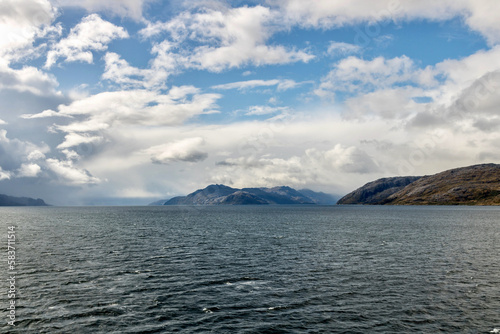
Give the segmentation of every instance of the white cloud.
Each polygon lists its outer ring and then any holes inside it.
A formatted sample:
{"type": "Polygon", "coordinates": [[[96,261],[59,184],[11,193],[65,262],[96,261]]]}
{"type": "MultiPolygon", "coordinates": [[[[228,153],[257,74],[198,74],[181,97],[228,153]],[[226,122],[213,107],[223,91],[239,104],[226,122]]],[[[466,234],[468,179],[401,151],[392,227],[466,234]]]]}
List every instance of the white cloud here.
{"type": "Polygon", "coordinates": [[[126,61],[122,59],[118,54],[109,52],[104,57],[105,65],[105,71],[102,76],[103,79],[112,81],[124,87],[148,87],[148,78],[155,74],[155,71],[148,69],[140,69],[132,66],[126,61]]]}
{"type": "Polygon", "coordinates": [[[7,180],[8,180],[12,177],[11,176],[10,172],[6,171],[3,170],[1,166],[0,167],[0,181],[7,180]]]}
{"type": "Polygon", "coordinates": [[[8,123],[6,122],[1,119],[0,120],[0,125],[5,125],[8,123]]]}
{"type": "Polygon", "coordinates": [[[44,118],[49,117],[61,117],[72,118],[72,116],[70,115],[62,114],[50,109],[49,110],[45,110],[40,113],[36,114],[24,114],[20,116],[21,118],[28,119],[44,118]]]}
{"type": "Polygon", "coordinates": [[[447,59],[433,66],[428,66],[424,69],[418,68],[412,60],[405,56],[388,59],[382,57],[366,60],[351,56],[336,63],[333,69],[323,78],[315,93],[320,96],[331,96],[340,95],[344,97],[344,118],[365,119],[370,115],[387,119],[395,119],[406,120],[410,126],[458,126],[462,129],[464,124],[471,127],[474,122],[481,128],[486,129],[485,122],[497,122],[490,117],[495,111],[500,99],[498,89],[500,85],[497,73],[500,73],[500,45],[485,51],[483,50],[462,59],[447,59]],[[414,102],[416,97],[428,97],[430,102],[423,104],[414,102]],[[458,119],[463,123],[459,126],[458,119]]]}
{"type": "Polygon", "coordinates": [[[123,87],[142,88],[157,88],[155,87],[165,88],[167,79],[170,75],[179,73],[182,67],[181,56],[172,52],[173,45],[168,41],[164,41],[158,44],[154,44],[151,52],[155,57],[151,62],[149,68],[142,69],[131,66],[128,62],[123,59],[116,53],[107,53],[104,58],[106,66],[102,78],[116,83],[123,87]]]}
{"type": "Polygon", "coordinates": [[[30,161],[35,161],[45,159],[45,155],[44,152],[46,153],[48,152],[47,148],[45,148],[41,150],[37,149],[31,150],[27,156],[27,160],[30,161]]]}
{"type": "Polygon", "coordinates": [[[230,180],[240,186],[272,186],[285,185],[302,186],[315,183],[334,184],[335,182],[333,175],[346,174],[373,174],[379,171],[379,168],[371,157],[361,149],[353,146],[347,147],[337,143],[331,150],[321,150],[313,148],[307,149],[300,155],[294,155],[287,158],[271,157],[267,156],[230,158],[217,162],[218,172],[212,176],[212,182],[226,182],[230,180]]]}
{"type": "Polygon", "coordinates": [[[93,63],[93,55],[92,51],[103,51],[107,49],[107,45],[114,39],[121,39],[129,37],[128,33],[121,27],[119,27],[107,21],[102,20],[98,14],[92,14],[83,18],[81,22],[74,27],[66,38],[61,40],[55,45],[51,49],[48,53],[45,67],[49,68],[55,64],[59,58],[65,58],[65,62],[73,62],[77,61],[93,63]]]}
{"type": "Polygon", "coordinates": [[[470,0],[467,3],[467,9],[470,13],[466,17],[466,22],[472,29],[481,33],[486,38],[490,45],[492,45],[500,43],[500,27],[498,23],[500,20],[500,2],[493,0],[478,1],[470,0]]]}
{"type": "Polygon", "coordinates": [[[286,79],[275,79],[271,80],[254,80],[242,81],[224,84],[217,85],[210,87],[213,89],[229,90],[232,89],[245,90],[254,88],[259,87],[265,87],[276,86],[278,91],[283,91],[294,88],[299,85],[294,80],[286,79]]]}
{"type": "Polygon", "coordinates": [[[333,69],[323,78],[318,90],[315,92],[320,96],[328,94],[329,92],[342,91],[353,92],[371,90],[383,87],[389,87],[395,84],[400,84],[418,81],[417,70],[412,60],[405,56],[397,57],[390,59],[386,59],[383,57],[378,57],[368,61],[352,56],[338,62],[333,69]]]}
{"type": "Polygon", "coordinates": [[[412,98],[425,95],[425,92],[421,89],[408,86],[404,87],[384,88],[349,98],[345,100],[345,109],[342,115],[347,119],[365,119],[374,116],[386,119],[403,119],[420,111],[426,111],[426,105],[416,103],[412,98]]]}
{"type": "Polygon", "coordinates": [[[97,184],[102,182],[100,179],[93,176],[85,169],[80,169],[75,166],[72,161],[61,161],[54,159],[47,159],[46,161],[48,169],[55,173],[64,183],[71,185],[88,185],[97,184]]]}
{"type": "Polygon", "coordinates": [[[497,91],[500,87],[500,45],[486,51],[480,51],[463,59],[447,60],[425,69],[426,74],[430,80],[438,82],[436,78],[440,78],[439,84],[436,84],[422,94],[433,99],[424,110],[415,110],[419,112],[408,120],[408,125],[417,127],[442,126],[455,128],[455,130],[470,132],[478,130],[491,131],[494,127],[496,120],[493,116],[497,113],[497,107],[500,102],[500,95],[497,91]]]}
{"type": "MultiPolygon", "coordinates": [[[[363,22],[373,25],[372,29],[376,32],[382,28],[376,24],[389,20],[396,21],[422,19],[445,21],[457,16],[465,18],[465,23],[473,30],[482,34],[488,42],[492,45],[500,42],[500,27],[498,23],[500,19],[500,3],[495,0],[485,0],[481,1],[473,0],[443,0],[439,1],[427,0],[412,0],[404,1],[382,0],[378,1],[364,0],[358,0],[350,1],[347,6],[344,1],[320,0],[309,2],[298,0],[278,0],[278,4],[284,12],[287,18],[304,26],[328,28],[357,24],[363,22]]],[[[365,38],[371,39],[373,34],[365,34],[365,38]]]]}
{"type": "Polygon", "coordinates": [[[217,72],[230,68],[235,68],[250,64],[258,66],[272,64],[283,64],[301,61],[306,63],[315,57],[304,50],[288,49],[281,45],[266,46],[267,40],[272,36],[273,24],[279,14],[263,6],[255,7],[243,7],[218,10],[207,9],[203,12],[193,13],[186,12],[167,22],[150,23],[147,27],[140,32],[145,37],[150,37],[158,34],[163,31],[169,32],[179,47],[183,45],[189,45],[189,40],[203,44],[190,49],[183,48],[183,63],[186,68],[192,67],[217,72]]]}
{"type": "Polygon", "coordinates": [[[22,164],[17,173],[16,177],[37,177],[41,172],[41,168],[39,165],[32,163],[28,164],[22,164]]]}
{"type": "Polygon", "coordinates": [[[0,144],[1,142],[8,143],[11,141],[7,138],[7,131],[2,129],[1,131],[0,129],[0,144]]]}
{"type": "Polygon", "coordinates": [[[28,141],[23,141],[19,139],[15,138],[11,139],[7,137],[7,130],[0,129],[0,149],[3,153],[2,162],[6,162],[13,165],[17,164],[21,165],[21,162],[30,161],[35,161],[41,157],[43,158],[45,153],[50,152],[50,148],[45,144],[43,143],[39,145],[34,144],[28,141]]]}
{"type": "Polygon", "coordinates": [[[343,42],[338,42],[332,41],[329,46],[327,50],[327,53],[332,56],[344,56],[348,54],[356,53],[360,52],[361,48],[359,45],[351,44],[343,42]]]}
{"type": "Polygon", "coordinates": [[[477,80],[488,73],[500,70],[500,46],[496,46],[486,51],[482,50],[462,59],[449,59],[435,65],[432,74],[435,76],[442,75],[446,80],[440,102],[448,104],[456,98],[456,94],[471,85],[477,80]]]}
{"type": "Polygon", "coordinates": [[[65,141],[57,146],[58,149],[62,149],[69,148],[77,146],[81,144],[92,144],[96,145],[102,142],[103,138],[100,136],[91,136],[86,134],[82,135],[77,133],[70,133],[65,136],[65,141]]]}
{"type": "Polygon", "coordinates": [[[50,152],[50,148],[46,144],[36,145],[30,142],[21,140],[16,138],[11,139],[7,137],[7,131],[2,129],[0,132],[0,151],[2,159],[0,161],[0,180],[5,179],[5,180],[14,178],[25,177],[35,177],[39,175],[42,169],[39,165],[44,163],[46,153],[50,152]]]}
{"type": "Polygon", "coordinates": [[[261,106],[257,105],[255,106],[251,106],[248,108],[248,112],[245,113],[245,115],[249,116],[264,115],[276,113],[289,111],[289,107],[281,107],[261,106]]]}
{"type": "Polygon", "coordinates": [[[205,144],[204,138],[199,137],[192,138],[189,138],[174,142],[155,146],[148,148],[143,152],[151,156],[151,161],[160,164],[167,164],[178,161],[187,162],[198,162],[206,159],[208,155],[199,148],[205,144]]]}
{"type": "Polygon", "coordinates": [[[327,151],[321,151],[315,148],[309,149],[306,152],[307,157],[313,161],[313,165],[323,165],[326,170],[333,168],[335,170],[346,173],[358,173],[362,174],[367,173],[373,173],[377,171],[378,167],[372,158],[360,148],[353,146],[347,147],[341,144],[336,144],[333,148],[327,151]]]}
{"type": "Polygon", "coordinates": [[[56,79],[53,75],[44,72],[34,67],[29,66],[25,66],[22,68],[17,70],[11,68],[0,62],[0,90],[11,89],[20,92],[28,92],[40,96],[55,95],[59,96],[62,94],[56,90],[58,83],[56,79]]]}
{"type": "Polygon", "coordinates": [[[4,0],[0,2],[0,57],[7,61],[16,60],[31,52],[30,49],[35,39],[46,35],[58,29],[57,27],[50,28],[50,25],[55,18],[56,12],[48,0],[4,0]]]}
{"type": "Polygon", "coordinates": [[[421,0],[417,1],[413,0],[403,2],[390,0],[373,1],[367,0],[356,0],[352,1],[347,5],[341,1],[319,0],[312,2],[306,2],[299,0],[283,0],[279,1],[280,5],[287,15],[287,16],[303,25],[307,26],[328,28],[335,27],[340,27],[361,22],[373,22],[390,19],[396,20],[401,19],[427,18],[432,19],[444,19],[452,17],[455,12],[460,6],[458,5],[452,6],[454,1],[446,0],[437,2],[428,0],[421,0]]]}
{"type": "Polygon", "coordinates": [[[217,94],[202,94],[193,86],[172,87],[168,94],[162,94],[158,92],[145,90],[132,90],[100,93],[74,102],[68,105],[60,105],[57,113],[44,111],[45,115],[41,114],[31,115],[25,117],[57,116],[61,115],[70,116],[86,115],[90,118],[81,122],[76,122],[69,126],[84,125],[83,129],[76,129],[60,126],[58,128],[76,131],[85,131],[100,130],[115,123],[157,126],[181,124],[185,120],[200,114],[213,112],[216,107],[215,101],[221,96],[217,94]]]}
{"type": "MultiPolygon", "coordinates": [[[[69,124],[53,124],[52,129],[66,133],[64,140],[57,147],[61,152],[72,153],[68,149],[82,146],[83,152],[76,152],[78,157],[70,153],[71,160],[78,159],[81,154],[88,156],[98,154],[98,147],[115,141],[122,142],[121,139],[110,138],[117,133],[130,127],[142,127],[146,128],[178,125],[189,119],[198,115],[216,112],[217,105],[215,103],[220,96],[216,94],[201,94],[199,90],[192,86],[171,87],[168,94],[145,90],[135,90],[100,93],[74,102],[68,105],[60,105],[57,111],[45,111],[40,114],[30,115],[23,115],[24,118],[63,116],[75,117],[69,124]]],[[[202,154],[197,156],[194,152],[192,156],[188,152],[185,157],[178,156],[178,160],[201,158],[202,154]]],[[[160,157],[156,161],[167,161],[169,157],[158,153],[160,157]]]]}

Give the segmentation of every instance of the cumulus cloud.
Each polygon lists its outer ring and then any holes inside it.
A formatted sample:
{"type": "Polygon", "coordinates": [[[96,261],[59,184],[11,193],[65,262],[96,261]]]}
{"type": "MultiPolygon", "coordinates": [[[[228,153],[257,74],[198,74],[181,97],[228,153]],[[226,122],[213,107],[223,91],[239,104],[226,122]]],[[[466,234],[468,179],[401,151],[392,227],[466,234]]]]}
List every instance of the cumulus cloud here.
{"type": "Polygon", "coordinates": [[[500,42],[500,27],[497,23],[500,19],[500,4],[496,1],[483,1],[465,0],[461,1],[451,0],[434,1],[430,0],[417,0],[403,1],[383,0],[379,1],[363,0],[350,1],[348,6],[343,1],[320,0],[309,2],[298,0],[277,0],[278,5],[284,12],[288,19],[307,27],[319,27],[326,28],[339,27],[362,23],[375,24],[379,22],[424,19],[439,21],[444,21],[457,16],[463,17],[467,25],[473,30],[482,34],[489,43],[493,45],[500,42]]]}
{"type": "Polygon", "coordinates": [[[22,140],[15,138],[8,138],[6,130],[0,128],[0,153],[2,157],[0,161],[1,167],[5,170],[13,172],[17,169],[24,163],[31,162],[35,162],[41,159],[44,159],[46,153],[50,152],[50,148],[45,144],[37,145],[31,142],[22,140]]]}
{"type": "Polygon", "coordinates": [[[93,176],[86,170],[84,169],[77,168],[71,160],[67,161],[62,161],[55,159],[47,159],[46,161],[48,169],[54,173],[63,183],[70,185],[88,185],[97,184],[103,181],[93,176]]]}
{"type": "MultiPolygon", "coordinates": [[[[116,136],[122,129],[130,127],[146,128],[179,125],[189,119],[199,115],[216,112],[217,105],[215,103],[220,96],[216,94],[202,94],[199,89],[192,86],[171,87],[167,94],[148,90],[136,90],[109,92],[100,93],[71,103],[67,105],[60,105],[57,111],[51,110],[33,115],[24,115],[23,118],[40,118],[58,116],[73,117],[68,124],[54,124],[51,128],[55,131],[65,133],[64,140],[56,147],[67,156],[69,160],[79,160],[82,155],[87,157],[98,154],[102,146],[109,143],[128,145],[120,135],[116,136]]],[[[157,163],[165,163],[170,160],[187,161],[194,161],[203,159],[206,155],[202,152],[188,150],[185,156],[179,152],[183,147],[187,149],[196,144],[196,141],[188,141],[169,146],[154,148],[163,151],[154,153],[151,158],[157,163]]],[[[70,168],[68,164],[58,164],[63,167],[70,168]]],[[[140,141],[144,133],[138,139],[140,141]]]]}
{"type": "Polygon", "coordinates": [[[217,72],[230,68],[235,68],[250,64],[258,66],[273,64],[283,64],[297,62],[307,62],[315,57],[304,50],[288,49],[281,45],[267,45],[266,43],[272,34],[273,26],[277,13],[266,7],[260,6],[251,7],[227,8],[221,10],[207,9],[205,11],[196,13],[184,12],[170,21],[151,23],[140,32],[145,38],[157,35],[162,32],[168,32],[177,44],[190,45],[189,40],[200,45],[190,49],[182,49],[184,67],[190,67],[217,72]]]}
{"type": "Polygon", "coordinates": [[[0,61],[0,90],[6,90],[4,89],[14,90],[20,92],[28,92],[35,95],[44,96],[50,95],[55,96],[63,95],[57,91],[58,82],[56,78],[52,75],[44,72],[32,66],[25,66],[20,69],[13,69],[7,66],[0,61]]]}
{"type": "Polygon", "coordinates": [[[24,118],[60,116],[89,116],[85,121],[77,121],[67,126],[57,126],[57,128],[76,132],[101,130],[116,123],[125,124],[154,125],[159,126],[180,124],[191,117],[205,113],[212,113],[216,107],[215,103],[221,96],[217,94],[201,94],[197,88],[191,86],[171,87],[169,94],[162,94],[156,91],[144,90],[133,90],[109,92],[105,92],[90,96],[81,100],[75,101],[68,105],[60,105],[57,111],[45,111],[41,114],[25,115],[24,118]]]}
{"type": "Polygon", "coordinates": [[[42,168],[38,165],[33,163],[28,163],[30,164],[22,164],[18,171],[17,176],[18,177],[37,177],[40,173],[42,168]]]}
{"type": "Polygon", "coordinates": [[[351,56],[337,62],[329,73],[323,78],[315,93],[322,97],[342,96],[343,100],[343,114],[346,118],[363,119],[373,116],[389,119],[407,119],[407,125],[416,127],[429,126],[449,126],[462,127],[476,122],[478,129],[487,127],[482,126],[486,120],[495,121],[490,116],[498,111],[496,107],[500,102],[498,93],[500,66],[500,47],[496,46],[488,50],[483,50],[462,59],[448,59],[434,65],[419,69],[413,60],[405,56],[388,59],[382,57],[366,60],[351,56]],[[418,103],[423,96],[427,99],[427,103],[418,103]],[[481,116],[489,114],[487,118],[481,116]]]}
{"type": "Polygon", "coordinates": [[[151,147],[143,151],[147,154],[151,156],[151,161],[160,164],[167,164],[178,161],[187,162],[198,162],[207,158],[208,154],[199,149],[205,142],[203,138],[199,137],[189,138],[174,142],[151,147]]]}
{"type": "MultiPolygon", "coordinates": [[[[105,66],[105,70],[102,76],[103,79],[112,81],[124,87],[148,87],[151,81],[151,77],[156,75],[154,70],[150,69],[141,69],[131,66],[128,62],[123,59],[116,53],[109,52],[104,56],[105,66]]],[[[165,80],[167,76],[165,75],[161,81],[165,80]]]]}
{"type": "Polygon", "coordinates": [[[143,69],[132,66],[125,60],[121,58],[118,54],[110,52],[106,54],[104,58],[105,64],[105,70],[102,76],[103,79],[108,80],[126,88],[164,88],[166,81],[170,75],[179,73],[183,67],[182,60],[182,56],[173,52],[173,45],[168,41],[164,41],[154,45],[151,52],[155,57],[151,62],[149,67],[143,69]]]}
{"type": "Polygon", "coordinates": [[[466,7],[469,13],[465,15],[466,21],[470,28],[481,33],[491,45],[500,43],[500,28],[498,24],[500,17],[500,3],[497,1],[478,1],[470,0],[466,2],[466,7]]]}
{"type": "Polygon", "coordinates": [[[52,150],[46,145],[36,145],[31,142],[8,138],[6,130],[0,130],[0,152],[2,156],[0,163],[0,180],[10,180],[20,178],[49,177],[47,172],[52,173],[53,176],[60,180],[62,184],[71,185],[77,185],[96,184],[101,182],[101,180],[93,176],[86,170],[74,165],[73,160],[63,161],[53,158],[47,158],[46,155],[52,150]]]}
{"type": "Polygon", "coordinates": [[[31,142],[15,138],[8,138],[6,130],[0,130],[0,160],[0,180],[14,180],[24,178],[39,178],[43,179],[41,183],[54,178],[61,180],[61,183],[67,185],[74,185],[95,184],[101,181],[97,178],[93,177],[89,172],[74,165],[72,161],[61,161],[55,158],[47,158],[47,155],[51,153],[50,147],[45,144],[35,144],[31,142]]]}
{"type": "Polygon", "coordinates": [[[9,180],[11,176],[10,172],[4,171],[0,165],[0,181],[7,180],[9,180]]]}
{"type": "Polygon", "coordinates": [[[91,14],[83,18],[81,22],[72,28],[68,36],[55,44],[47,54],[47,58],[45,67],[49,68],[55,64],[59,58],[65,58],[65,62],[73,62],[77,61],[93,63],[93,55],[92,51],[103,51],[107,49],[107,45],[114,39],[119,39],[128,38],[129,36],[125,29],[117,26],[107,21],[101,19],[99,15],[95,14],[91,14]]]}
{"type": "Polygon", "coordinates": [[[65,136],[65,138],[64,142],[58,145],[57,148],[60,149],[64,149],[73,147],[77,146],[81,144],[94,144],[96,145],[103,141],[103,138],[100,136],[93,136],[86,134],[80,134],[72,132],[65,136]]]}
{"type": "Polygon", "coordinates": [[[31,48],[36,38],[45,36],[53,32],[59,32],[60,26],[56,27],[49,27],[56,16],[56,11],[52,6],[50,2],[46,0],[3,0],[0,4],[0,58],[9,61],[22,59],[27,53],[31,53],[31,48]]]}
{"type": "MultiPolygon", "coordinates": [[[[497,107],[500,102],[500,95],[497,91],[500,87],[500,48],[498,46],[486,51],[480,51],[462,59],[454,60],[446,60],[426,69],[427,74],[436,82],[439,77],[439,84],[430,87],[414,88],[407,88],[406,92],[413,91],[417,93],[412,96],[418,95],[430,97],[432,101],[423,108],[415,107],[416,114],[411,116],[407,123],[409,127],[433,127],[440,126],[451,127],[457,130],[469,132],[479,130],[487,131],[491,127],[485,126],[485,122],[495,123],[495,117],[498,111],[497,107]]],[[[411,105],[411,101],[407,101],[406,105],[411,105]]],[[[404,94],[400,94],[399,99],[403,98],[404,94]]],[[[413,94],[407,95],[409,97],[413,94]]]]}
{"type": "Polygon", "coordinates": [[[11,63],[20,62],[27,57],[38,55],[37,47],[32,46],[36,39],[59,34],[61,29],[60,25],[50,26],[56,15],[56,11],[51,5],[49,1],[43,0],[5,0],[0,3],[0,90],[14,90],[18,92],[27,92],[37,95],[60,95],[61,93],[56,90],[58,83],[55,77],[32,66],[17,66],[13,68],[11,63]]]}

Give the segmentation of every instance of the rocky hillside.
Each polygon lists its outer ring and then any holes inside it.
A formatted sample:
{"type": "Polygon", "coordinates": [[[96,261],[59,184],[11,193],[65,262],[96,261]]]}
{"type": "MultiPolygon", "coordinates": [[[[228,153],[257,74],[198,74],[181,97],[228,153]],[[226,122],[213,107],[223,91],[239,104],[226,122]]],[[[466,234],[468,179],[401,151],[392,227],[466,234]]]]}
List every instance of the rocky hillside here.
{"type": "Polygon", "coordinates": [[[298,191],[292,188],[284,186],[271,188],[247,188],[239,189],[233,188],[223,185],[211,185],[203,189],[200,189],[186,196],[175,197],[169,200],[155,202],[150,205],[251,205],[274,204],[334,204],[333,197],[327,194],[314,192],[310,190],[298,191]]]}
{"type": "Polygon", "coordinates": [[[41,199],[36,199],[25,197],[14,197],[1,194],[0,195],[0,206],[47,206],[47,204],[41,199]]]}
{"type": "Polygon", "coordinates": [[[374,184],[385,184],[384,179],[378,180],[370,183],[347,195],[338,202],[340,204],[380,204],[405,205],[500,205],[500,165],[496,164],[482,164],[449,170],[431,176],[418,177],[407,185],[395,192],[386,193],[383,186],[374,187],[374,184]],[[374,191],[372,195],[364,197],[358,194],[369,194],[374,188],[380,191],[374,191]]]}
{"type": "Polygon", "coordinates": [[[463,204],[472,205],[500,205],[500,165],[494,164],[482,164],[468,167],[453,169],[419,179],[400,191],[388,197],[387,203],[394,204],[413,204],[436,205],[434,204],[451,205],[463,204]]]}
{"type": "Polygon", "coordinates": [[[419,179],[420,177],[415,177],[410,176],[406,177],[396,177],[384,178],[370,182],[354,191],[341,198],[338,202],[338,204],[380,204],[385,201],[388,197],[401,190],[413,182],[419,179]]]}

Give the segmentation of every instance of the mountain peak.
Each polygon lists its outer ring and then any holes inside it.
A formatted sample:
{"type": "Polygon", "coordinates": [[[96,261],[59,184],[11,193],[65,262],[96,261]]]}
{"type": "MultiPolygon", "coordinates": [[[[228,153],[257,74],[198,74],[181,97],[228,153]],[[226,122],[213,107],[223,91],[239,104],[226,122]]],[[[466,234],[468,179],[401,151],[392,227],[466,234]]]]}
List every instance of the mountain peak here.
{"type": "Polygon", "coordinates": [[[270,188],[246,188],[240,189],[232,188],[222,184],[213,184],[185,196],[178,196],[164,202],[164,205],[225,205],[230,204],[234,205],[263,204],[334,204],[333,196],[331,201],[325,203],[325,194],[316,193],[310,190],[307,195],[287,186],[282,186],[270,188]]]}

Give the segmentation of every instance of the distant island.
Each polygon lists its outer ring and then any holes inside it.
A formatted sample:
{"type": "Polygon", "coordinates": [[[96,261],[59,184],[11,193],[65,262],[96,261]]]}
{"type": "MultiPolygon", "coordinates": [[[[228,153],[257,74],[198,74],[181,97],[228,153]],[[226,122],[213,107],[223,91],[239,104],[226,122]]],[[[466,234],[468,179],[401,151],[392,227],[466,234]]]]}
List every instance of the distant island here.
{"type": "Polygon", "coordinates": [[[15,197],[2,194],[0,194],[0,206],[49,206],[41,199],[40,198],[36,199],[25,197],[15,197]]]}
{"type": "Polygon", "coordinates": [[[334,196],[320,192],[315,192],[308,189],[298,190],[285,186],[269,188],[246,188],[238,189],[218,184],[210,185],[203,189],[200,189],[186,196],[181,196],[175,197],[169,200],[162,200],[151,203],[150,205],[258,205],[281,204],[311,204],[326,205],[335,204],[337,199],[334,196]]]}
{"type": "Polygon", "coordinates": [[[500,164],[480,164],[467,167],[452,169],[437,174],[425,176],[415,176],[383,178],[369,183],[348,194],[340,199],[337,204],[360,204],[383,205],[500,205],[500,164]]]}

